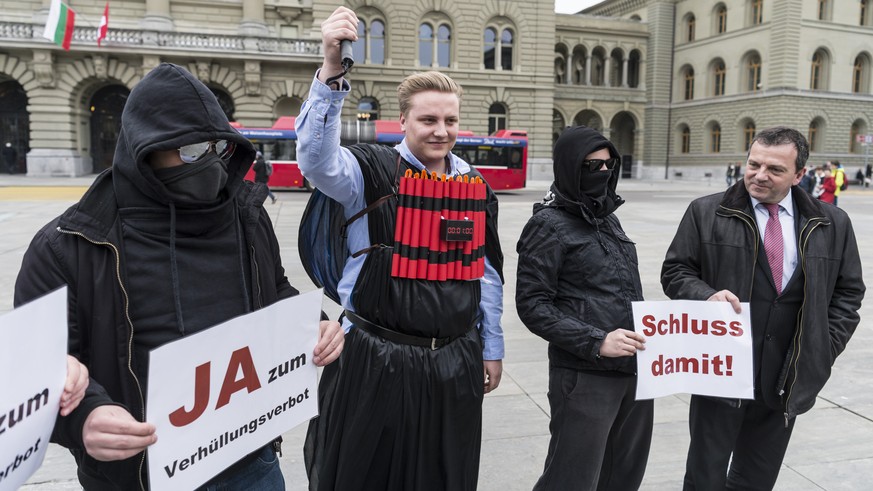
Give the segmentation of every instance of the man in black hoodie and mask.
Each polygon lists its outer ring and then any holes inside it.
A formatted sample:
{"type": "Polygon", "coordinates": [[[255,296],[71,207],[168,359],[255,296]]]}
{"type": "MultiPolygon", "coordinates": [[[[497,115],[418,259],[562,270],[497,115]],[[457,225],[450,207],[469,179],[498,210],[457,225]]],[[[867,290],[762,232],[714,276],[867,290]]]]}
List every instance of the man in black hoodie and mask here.
{"type": "MultiPolygon", "coordinates": [[[[25,303],[65,284],[69,286],[69,352],[86,366],[92,376],[84,399],[71,414],[58,418],[51,440],[69,448],[77,460],[79,482],[86,489],[147,489],[145,449],[157,440],[154,426],[145,422],[149,350],[297,294],[285,276],[271,219],[262,206],[267,193],[266,186],[242,181],[256,154],[251,144],[232,128],[211,91],[182,67],[164,63],[144,77],[132,91],[126,103],[112,168],[100,174],[81,200],[38,232],[24,257],[15,289],[15,305],[25,303]]],[[[207,483],[225,489],[285,489],[273,445],[266,445],[230,467],[207,483]]],[[[314,356],[316,366],[336,360],[343,346],[343,333],[338,323],[323,321],[314,356]]]]}
{"type": "Polygon", "coordinates": [[[643,300],[635,245],[623,231],[614,211],[624,202],[615,192],[620,158],[614,146],[596,130],[582,126],[565,129],[554,147],[554,182],[544,203],[534,205],[534,212],[517,243],[518,263],[516,298],[518,314],[529,329],[549,342],[549,390],[551,439],[543,473],[534,490],[629,490],[639,488],[646,467],[653,426],[653,401],[635,401],[636,377],[635,352],[644,349],[644,338],[633,330],[632,302],[643,300]]]}

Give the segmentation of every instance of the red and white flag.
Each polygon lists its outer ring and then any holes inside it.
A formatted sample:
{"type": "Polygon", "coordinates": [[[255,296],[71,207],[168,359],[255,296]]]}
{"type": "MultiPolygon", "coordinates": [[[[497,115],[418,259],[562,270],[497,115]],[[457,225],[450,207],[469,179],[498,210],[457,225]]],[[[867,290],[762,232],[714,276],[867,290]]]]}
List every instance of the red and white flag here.
{"type": "Polygon", "coordinates": [[[59,0],[53,0],[51,4],[46,26],[43,35],[43,37],[63,47],[64,50],[69,50],[74,26],[75,12],[59,0]]]}
{"type": "Polygon", "coordinates": [[[108,0],[105,5],[103,16],[101,18],[99,26],[97,32],[97,41],[98,47],[101,46],[101,41],[107,37],[108,28],[109,10],[108,0]]]}

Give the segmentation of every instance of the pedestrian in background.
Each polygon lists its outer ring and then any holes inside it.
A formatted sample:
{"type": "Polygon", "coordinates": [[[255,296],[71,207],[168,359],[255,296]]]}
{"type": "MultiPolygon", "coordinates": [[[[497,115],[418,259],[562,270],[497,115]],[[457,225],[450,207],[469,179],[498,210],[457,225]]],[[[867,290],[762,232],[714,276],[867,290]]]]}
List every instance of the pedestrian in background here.
{"type": "Polygon", "coordinates": [[[268,186],[269,177],[272,173],[272,163],[266,162],[261,151],[257,151],[253,169],[255,173],[255,182],[264,184],[267,189],[267,193],[273,204],[277,201],[277,199],[268,186]]]}

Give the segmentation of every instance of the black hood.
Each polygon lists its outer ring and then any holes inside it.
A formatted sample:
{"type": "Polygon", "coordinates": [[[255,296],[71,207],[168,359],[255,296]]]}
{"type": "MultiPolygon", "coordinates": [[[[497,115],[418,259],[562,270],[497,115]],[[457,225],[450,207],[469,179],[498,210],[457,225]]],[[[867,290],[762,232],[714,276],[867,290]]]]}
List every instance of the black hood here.
{"type": "MultiPolygon", "coordinates": [[[[232,127],[213,93],[187,70],[177,65],[163,63],[146,75],[132,90],[122,113],[122,122],[113,162],[114,181],[119,204],[131,206],[168,205],[172,200],[164,185],[159,181],[145,159],[151,152],[178,148],[185,145],[206,141],[227,140],[236,143],[236,149],[228,163],[228,179],[224,189],[227,197],[234,197],[242,185],[243,178],[254,160],[255,151],[251,143],[232,127]]],[[[175,203],[184,207],[184,202],[175,203]]]]}
{"type": "MultiPolygon", "coordinates": [[[[581,208],[594,213],[594,201],[597,197],[587,196],[583,193],[581,184],[583,179],[592,174],[588,170],[583,168],[582,162],[587,155],[604,148],[608,149],[611,157],[616,158],[620,157],[619,153],[611,142],[594,129],[583,126],[576,126],[565,129],[556,142],[553,152],[554,183],[552,187],[556,206],[564,207],[571,211],[575,211],[581,208]]],[[[616,167],[612,170],[606,186],[606,195],[609,199],[609,212],[613,211],[624,202],[615,192],[619,177],[620,168],[616,167]]],[[[599,217],[606,216],[598,213],[599,217]]]]}

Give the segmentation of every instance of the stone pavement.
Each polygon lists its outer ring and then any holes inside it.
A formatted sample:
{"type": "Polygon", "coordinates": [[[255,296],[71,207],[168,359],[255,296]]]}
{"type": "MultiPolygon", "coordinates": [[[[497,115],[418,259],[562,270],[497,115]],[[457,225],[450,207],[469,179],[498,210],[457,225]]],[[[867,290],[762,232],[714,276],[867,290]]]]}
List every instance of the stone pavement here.
{"type": "MultiPolygon", "coordinates": [[[[535,180],[524,191],[501,193],[500,229],[506,262],[506,281],[504,324],[507,350],[501,386],[485,398],[480,490],[530,490],[541,471],[549,439],[548,423],[546,342],[528,332],[515,313],[515,242],[531,211],[531,204],[540,198],[549,183],[535,180]]],[[[873,490],[873,339],[870,301],[861,309],[862,322],[844,354],[837,361],[830,380],[812,411],[799,417],[777,485],[776,490],[873,490]]],[[[660,265],[681,216],[691,198],[721,190],[719,182],[644,182],[625,180],[618,189],[628,202],[617,211],[629,236],[637,243],[645,296],[651,300],[665,299],[659,284],[660,265]]],[[[80,196],[91,179],[48,178],[44,179],[0,176],[0,307],[0,312],[11,310],[13,286],[22,255],[35,231],[80,196]]],[[[688,440],[687,420],[688,396],[676,396],[657,399],[653,443],[643,490],[680,489],[688,440]]],[[[304,290],[313,288],[299,263],[296,247],[296,228],[308,194],[300,191],[278,192],[279,203],[266,206],[272,215],[282,246],[282,253],[291,283],[304,290]]],[[[873,190],[851,188],[840,199],[841,206],[851,214],[865,266],[873,263],[873,190]]],[[[42,468],[23,489],[30,490],[79,489],[71,457],[65,450],[53,445],[42,468]]],[[[281,460],[289,491],[306,489],[301,450],[305,428],[298,428],[285,434],[284,454],[281,460]]],[[[327,301],[324,308],[334,315],[338,310],[327,301]]],[[[867,285],[873,285],[870,271],[865,276],[867,285]]]]}

